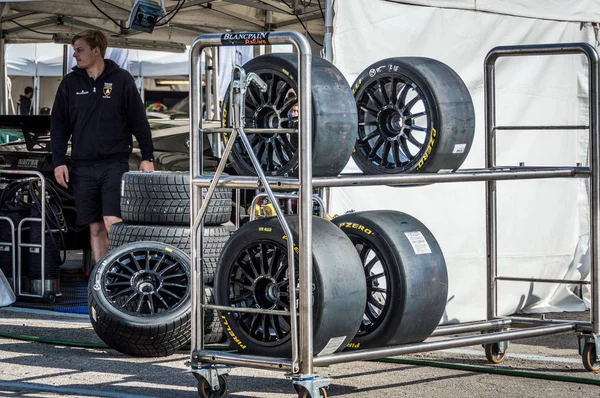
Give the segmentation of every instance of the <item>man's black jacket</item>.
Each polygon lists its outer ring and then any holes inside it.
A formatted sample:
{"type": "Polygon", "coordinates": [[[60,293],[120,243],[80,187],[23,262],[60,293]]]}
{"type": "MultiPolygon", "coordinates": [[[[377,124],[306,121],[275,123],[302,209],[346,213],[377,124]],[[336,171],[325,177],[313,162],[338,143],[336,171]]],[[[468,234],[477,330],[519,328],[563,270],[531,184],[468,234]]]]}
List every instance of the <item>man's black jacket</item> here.
{"type": "Polygon", "coordinates": [[[104,70],[96,80],[89,77],[85,69],[74,67],[72,72],[66,75],[58,88],[51,115],[51,143],[54,167],[66,164],[66,152],[69,139],[71,139],[71,158],[76,162],[120,158],[126,159],[132,150],[132,134],[137,138],[143,160],[151,159],[153,150],[151,134],[144,107],[132,76],[111,60],[106,59],[104,70]]]}
{"type": "Polygon", "coordinates": [[[21,95],[19,100],[20,104],[20,115],[28,115],[32,114],[31,104],[31,100],[28,96],[21,95]]]}

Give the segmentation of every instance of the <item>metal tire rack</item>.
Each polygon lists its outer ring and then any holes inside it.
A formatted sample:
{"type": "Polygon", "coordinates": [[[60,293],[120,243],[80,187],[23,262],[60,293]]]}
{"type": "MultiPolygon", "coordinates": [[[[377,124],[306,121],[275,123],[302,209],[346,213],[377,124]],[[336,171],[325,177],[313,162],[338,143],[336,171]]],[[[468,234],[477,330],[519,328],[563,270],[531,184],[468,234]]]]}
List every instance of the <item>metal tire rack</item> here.
{"type": "MultiPolygon", "coordinates": [[[[312,178],[311,160],[312,119],[310,81],[311,53],[307,39],[295,32],[248,32],[233,40],[231,34],[208,34],[199,36],[192,45],[190,54],[191,86],[190,121],[191,197],[192,325],[190,368],[200,385],[209,386],[215,396],[226,396],[227,383],[222,381],[232,365],[287,371],[295,386],[314,398],[320,396],[320,389],[330,384],[331,380],[317,377],[313,367],[360,360],[368,360],[391,356],[439,350],[478,344],[496,344],[502,355],[510,340],[567,332],[579,332],[580,355],[588,347],[595,348],[596,361],[600,363],[600,320],[598,259],[600,244],[600,206],[599,201],[600,173],[599,144],[600,140],[599,83],[600,73],[598,52],[587,43],[559,44],[496,47],[489,52],[485,60],[485,168],[459,171],[447,174],[364,175],[358,174],[312,178]],[[306,294],[312,284],[311,218],[313,188],[356,186],[425,184],[476,181],[486,182],[487,320],[438,327],[431,336],[440,336],[478,331],[483,334],[390,347],[386,347],[313,357],[312,294],[306,294]],[[202,249],[203,215],[207,203],[202,203],[200,187],[209,187],[204,202],[208,202],[216,186],[234,189],[252,189],[263,188],[273,204],[277,206],[273,189],[299,192],[299,302],[297,323],[295,306],[290,306],[290,311],[276,311],[291,317],[292,359],[283,359],[230,353],[204,349],[202,327],[204,309],[231,310],[229,306],[203,305],[202,249]],[[292,43],[299,52],[299,103],[300,167],[299,178],[268,177],[258,169],[258,177],[242,176],[220,176],[237,134],[247,141],[242,127],[235,123],[225,152],[214,176],[202,176],[202,133],[214,133],[221,129],[202,129],[199,104],[202,97],[200,73],[200,53],[205,47],[227,45],[283,44],[292,43]],[[496,182],[529,179],[568,178],[588,178],[590,186],[590,241],[591,281],[506,277],[497,275],[497,223],[496,182]],[[585,55],[588,61],[589,123],[584,126],[496,126],[495,63],[500,57],[556,55],[585,55]],[[589,167],[500,167],[496,165],[496,133],[502,130],[537,130],[541,129],[570,130],[589,130],[589,167]],[[590,322],[537,319],[518,317],[499,317],[497,313],[498,280],[549,283],[591,284],[590,322]]],[[[232,97],[234,119],[240,121],[240,106],[243,96],[232,97]]],[[[244,70],[234,68],[232,87],[245,91],[245,86],[234,79],[244,70]]],[[[294,286],[294,271],[293,256],[289,256],[290,286],[294,286]]],[[[268,311],[235,307],[235,312],[268,311]]],[[[285,230],[285,221],[277,207],[277,214],[285,230]]],[[[295,300],[295,289],[290,288],[290,300],[295,300]]],[[[288,249],[294,249],[290,238],[288,249]]]]}
{"type": "Polygon", "coordinates": [[[46,180],[42,173],[35,171],[9,170],[0,170],[0,178],[2,175],[19,176],[32,176],[39,179],[41,189],[40,196],[41,208],[40,217],[27,217],[22,219],[17,226],[17,237],[15,237],[15,226],[13,222],[10,218],[4,216],[0,216],[0,225],[7,221],[11,228],[12,242],[0,242],[0,246],[6,247],[10,247],[12,252],[12,265],[13,275],[12,280],[13,290],[17,297],[40,298],[38,299],[50,300],[47,294],[55,294],[46,287],[45,268],[45,253],[46,247],[45,243],[46,209],[46,180]],[[22,257],[21,248],[23,247],[39,249],[41,266],[41,289],[39,294],[31,293],[24,293],[22,287],[22,257]],[[22,237],[23,225],[29,222],[37,222],[41,223],[41,230],[40,243],[22,243],[22,237]],[[14,255],[17,250],[18,255],[14,255]]]}

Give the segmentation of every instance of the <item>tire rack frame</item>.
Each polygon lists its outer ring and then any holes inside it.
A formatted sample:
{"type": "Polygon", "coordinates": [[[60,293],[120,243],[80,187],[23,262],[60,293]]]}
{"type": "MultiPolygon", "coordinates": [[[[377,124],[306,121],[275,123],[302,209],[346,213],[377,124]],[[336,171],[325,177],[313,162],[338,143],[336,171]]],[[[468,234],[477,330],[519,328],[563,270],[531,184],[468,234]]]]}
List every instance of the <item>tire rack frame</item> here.
{"type": "MultiPolygon", "coordinates": [[[[222,176],[217,172],[214,177],[201,175],[202,141],[199,137],[202,128],[199,107],[202,90],[199,77],[199,53],[204,47],[243,43],[224,43],[221,35],[211,34],[201,35],[193,43],[190,54],[191,85],[190,156],[192,161],[191,176],[192,252],[192,318],[191,371],[197,379],[206,378],[213,388],[218,385],[217,376],[228,373],[228,365],[284,370],[290,374],[294,383],[306,388],[312,397],[319,396],[318,388],[329,384],[329,379],[317,379],[313,366],[324,366],[332,364],[453,348],[471,345],[498,343],[501,350],[507,347],[509,340],[567,332],[579,332],[580,355],[585,344],[596,344],[596,354],[600,353],[600,313],[599,296],[600,276],[598,270],[600,211],[599,203],[600,173],[599,144],[600,140],[599,83],[600,73],[598,52],[588,43],[553,44],[497,47],[488,52],[484,62],[485,108],[485,168],[459,171],[447,174],[424,174],[376,175],[350,174],[333,177],[311,178],[311,132],[312,122],[309,79],[304,73],[311,55],[307,40],[296,32],[272,32],[269,37],[270,44],[293,43],[299,52],[300,146],[300,178],[268,177],[268,184],[280,190],[298,191],[300,195],[299,276],[299,322],[291,330],[293,345],[298,344],[291,360],[204,350],[202,325],[204,304],[203,306],[202,265],[202,224],[199,212],[200,188],[214,186],[235,189],[255,189],[261,186],[260,179],[248,176],[222,176]],[[475,181],[486,182],[487,320],[483,321],[440,326],[433,332],[432,337],[462,333],[481,332],[481,335],[458,337],[421,343],[333,354],[313,358],[311,294],[306,294],[312,284],[311,227],[312,188],[387,185],[411,185],[475,181]],[[589,178],[591,282],[553,279],[498,277],[497,272],[497,216],[496,181],[559,178],[589,178]],[[589,125],[583,126],[496,126],[495,63],[500,57],[563,55],[585,55],[588,62],[589,125]],[[497,167],[496,162],[496,133],[501,130],[518,130],[555,129],[588,129],[590,167],[497,167]],[[591,284],[590,322],[503,317],[497,315],[497,280],[551,283],[591,284]],[[294,357],[297,351],[299,361],[294,357]]],[[[210,198],[210,190],[205,200],[210,198]]]]}
{"type": "Polygon", "coordinates": [[[39,298],[43,299],[46,293],[45,262],[45,240],[46,212],[46,180],[42,173],[36,171],[14,170],[0,170],[0,178],[4,175],[15,176],[32,176],[38,178],[41,184],[41,212],[40,217],[27,217],[21,220],[17,226],[17,236],[15,240],[14,228],[14,224],[9,217],[0,216],[0,225],[2,225],[2,221],[6,221],[12,226],[12,242],[0,242],[0,246],[10,246],[12,249],[12,261],[13,273],[12,280],[13,290],[17,297],[39,298]],[[22,256],[21,247],[36,248],[40,250],[41,274],[41,289],[40,294],[26,293],[22,293],[22,256]],[[39,244],[27,243],[22,243],[22,235],[23,225],[28,222],[41,222],[41,235],[39,244]],[[15,257],[15,249],[18,253],[15,257]]]}

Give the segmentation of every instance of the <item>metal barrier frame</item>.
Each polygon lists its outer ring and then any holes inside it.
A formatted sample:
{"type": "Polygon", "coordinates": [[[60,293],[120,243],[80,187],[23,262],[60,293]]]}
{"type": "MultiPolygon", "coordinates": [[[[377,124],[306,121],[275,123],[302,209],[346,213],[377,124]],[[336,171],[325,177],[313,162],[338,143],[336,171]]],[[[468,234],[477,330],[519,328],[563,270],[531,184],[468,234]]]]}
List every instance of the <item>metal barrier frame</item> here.
{"type": "MultiPolygon", "coordinates": [[[[300,178],[267,177],[268,184],[283,190],[300,191],[300,292],[309,292],[312,285],[311,222],[312,188],[355,186],[398,185],[486,181],[487,320],[465,324],[439,326],[432,336],[480,331],[484,334],[422,343],[349,352],[313,357],[311,294],[300,294],[298,331],[293,325],[291,335],[299,334],[299,368],[294,353],[291,360],[204,350],[202,340],[203,308],[214,307],[203,305],[202,272],[202,230],[198,212],[200,187],[220,187],[234,189],[255,189],[261,185],[258,177],[228,176],[202,176],[201,163],[202,141],[198,136],[202,130],[198,104],[202,94],[199,78],[199,51],[208,46],[226,45],[220,35],[200,35],[191,47],[191,96],[190,143],[192,204],[191,208],[192,230],[192,279],[192,323],[191,370],[197,378],[204,377],[214,389],[217,376],[228,372],[216,365],[234,365],[290,371],[294,383],[306,387],[313,398],[318,396],[318,387],[329,384],[327,380],[318,382],[312,367],[345,362],[482,344],[501,343],[516,339],[573,331],[580,332],[580,354],[583,344],[596,344],[596,352],[600,354],[600,346],[596,337],[600,331],[600,321],[598,257],[600,216],[599,199],[600,173],[599,166],[599,81],[600,73],[598,52],[588,43],[556,44],[496,47],[489,52],[485,60],[485,169],[460,170],[449,174],[421,174],[375,175],[350,174],[333,177],[311,178],[311,118],[309,97],[300,95],[300,130],[300,178]],[[583,281],[501,277],[497,275],[497,250],[496,181],[560,178],[586,178],[590,179],[590,219],[591,299],[590,322],[547,320],[497,316],[497,280],[588,284],[583,281]],[[588,80],[590,116],[588,126],[497,126],[495,110],[495,63],[500,57],[554,55],[579,54],[587,57],[589,76],[588,80]],[[496,131],[511,130],[543,129],[589,129],[589,167],[496,167],[496,131]],[[523,330],[509,330],[512,326],[523,330]]],[[[310,49],[305,38],[294,32],[273,32],[269,38],[273,44],[292,41],[298,50],[301,63],[299,92],[307,91],[302,60],[310,56],[310,49]]]]}
{"type": "MultiPolygon", "coordinates": [[[[45,247],[46,193],[46,183],[44,175],[37,171],[15,170],[0,170],[0,178],[2,175],[19,176],[31,176],[39,178],[41,183],[41,212],[40,217],[27,217],[21,220],[17,227],[17,240],[15,246],[14,235],[13,231],[13,289],[15,294],[21,297],[40,298],[44,298],[46,293],[45,262],[45,247]],[[22,292],[22,262],[21,247],[39,248],[41,259],[41,291],[39,295],[35,294],[22,292]],[[28,222],[41,222],[41,233],[40,244],[22,243],[22,233],[23,225],[28,222]],[[15,260],[15,249],[18,253],[15,260]]],[[[14,232],[14,225],[10,219],[8,219],[13,226],[14,232]]],[[[6,217],[0,217],[0,219],[7,219],[6,217]]]]}

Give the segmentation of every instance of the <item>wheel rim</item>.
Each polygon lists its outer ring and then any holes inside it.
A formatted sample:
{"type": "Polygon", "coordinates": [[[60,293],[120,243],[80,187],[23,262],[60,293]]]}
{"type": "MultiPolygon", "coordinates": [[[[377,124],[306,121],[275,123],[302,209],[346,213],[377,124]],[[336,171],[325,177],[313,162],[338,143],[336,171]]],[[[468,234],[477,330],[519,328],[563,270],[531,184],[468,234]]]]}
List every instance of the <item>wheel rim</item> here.
{"type": "Polygon", "coordinates": [[[189,298],[189,273],[187,267],[170,253],[166,251],[140,248],[129,251],[118,257],[108,269],[103,278],[104,293],[109,302],[119,311],[137,316],[151,316],[162,313],[175,311],[189,298]]]}
{"type": "MultiPolygon", "coordinates": [[[[258,308],[268,310],[290,310],[288,275],[288,265],[287,248],[274,242],[262,241],[255,241],[244,248],[236,258],[235,262],[231,265],[228,279],[229,305],[236,307],[258,308]]],[[[279,345],[290,338],[290,317],[268,314],[242,313],[232,313],[244,335],[255,343],[264,346],[279,345]]]]}
{"type": "Polygon", "coordinates": [[[389,295],[390,295],[388,283],[389,279],[389,271],[379,252],[367,241],[359,237],[351,236],[351,239],[354,244],[363,265],[367,284],[367,301],[364,316],[358,332],[355,337],[359,337],[367,335],[371,333],[379,327],[385,318],[389,308],[389,295]]]}
{"type": "Polygon", "coordinates": [[[381,76],[356,93],[356,99],[358,114],[358,138],[356,146],[357,155],[384,172],[400,172],[414,167],[419,161],[422,155],[427,149],[431,134],[430,109],[418,87],[411,81],[405,77],[397,74],[393,76],[381,76]]]}
{"type": "MultiPolygon", "coordinates": [[[[286,95],[290,90],[295,93],[296,89],[291,80],[283,73],[271,71],[261,71],[256,72],[267,85],[267,92],[262,92],[256,85],[251,84],[246,91],[245,110],[245,128],[291,128],[297,126],[297,118],[290,117],[289,112],[293,105],[297,103],[297,96],[292,100],[286,101],[286,95]]],[[[275,133],[271,134],[248,134],[248,138],[263,170],[271,174],[276,174],[287,166],[291,166],[296,164],[298,141],[297,134],[288,134],[275,133]]],[[[248,167],[253,168],[249,155],[241,140],[236,140],[233,150],[244,162],[248,167]]]]}

